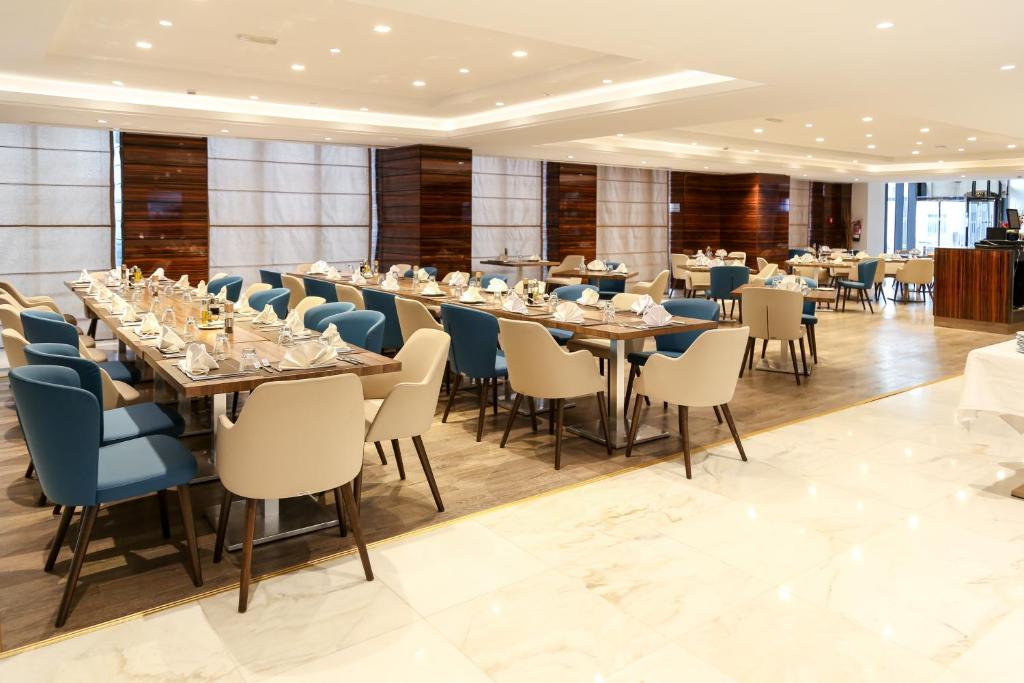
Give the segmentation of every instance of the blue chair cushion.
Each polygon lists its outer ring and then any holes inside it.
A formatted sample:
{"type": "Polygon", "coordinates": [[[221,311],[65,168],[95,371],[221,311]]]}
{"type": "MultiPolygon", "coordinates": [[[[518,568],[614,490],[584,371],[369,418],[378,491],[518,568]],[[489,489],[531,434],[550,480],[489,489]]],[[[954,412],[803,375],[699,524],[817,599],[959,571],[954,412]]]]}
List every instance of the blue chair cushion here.
{"type": "Polygon", "coordinates": [[[559,345],[565,345],[573,336],[572,332],[565,330],[550,328],[548,330],[551,335],[559,345]]]}
{"type": "Polygon", "coordinates": [[[802,324],[807,325],[813,325],[817,323],[818,319],[814,315],[802,314],[802,324]]]}
{"type": "Polygon", "coordinates": [[[184,430],[184,421],[178,413],[153,403],[144,403],[103,411],[103,444],[108,445],[145,436],[157,435],[180,436],[184,430]]]}
{"type": "Polygon", "coordinates": [[[495,359],[495,372],[494,377],[507,377],[508,371],[507,361],[503,352],[499,350],[495,359]]]}
{"type": "Polygon", "coordinates": [[[197,470],[196,462],[190,451],[177,440],[167,435],[154,435],[101,447],[99,451],[96,503],[107,503],[147,494],[186,483],[195,477],[197,470]]]}
{"type": "Polygon", "coordinates": [[[140,375],[137,369],[119,361],[105,361],[97,364],[106,371],[113,381],[120,381],[132,385],[136,384],[140,380],[140,375]]]}
{"type": "Polygon", "coordinates": [[[677,358],[682,355],[683,352],[677,351],[670,351],[666,350],[662,351],[657,351],[654,350],[650,351],[631,352],[627,357],[628,362],[632,364],[641,366],[645,365],[651,356],[655,354],[663,355],[672,358],[677,358]]]}
{"type": "Polygon", "coordinates": [[[843,280],[839,282],[839,287],[858,289],[867,289],[870,285],[857,281],[843,280]]]}

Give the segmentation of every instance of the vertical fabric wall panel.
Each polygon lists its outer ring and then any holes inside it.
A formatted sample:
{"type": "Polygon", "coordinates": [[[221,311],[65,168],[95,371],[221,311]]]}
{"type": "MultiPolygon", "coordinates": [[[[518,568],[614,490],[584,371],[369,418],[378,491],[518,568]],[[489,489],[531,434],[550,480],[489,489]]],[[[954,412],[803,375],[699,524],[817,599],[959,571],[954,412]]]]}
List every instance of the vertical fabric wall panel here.
{"type": "Polygon", "coordinates": [[[247,284],[259,281],[259,268],[283,271],[292,270],[297,264],[322,259],[334,265],[355,264],[368,257],[370,234],[369,166],[366,148],[324,144],[209,138],[210,272],[223,271],[242,276],[247,284]]]}
{"type": "Polygon", "coordinates": [[[472,231],[473,269],[491,273],[514,274],[514,270],[491,266],[480,266],[480,260],[495,258],[507,248],[510,255],[540,255],[542,251],[542,162],[533,160],[475,156],[473,160],[472,203],[473,226],[472,231]]]}
{"type": "Polygon", "coordinates": [[[24,125],[0,124],[0,278],[8,279],[29,295],[45,294],[53,297],[61,307],[73,313],[80,314],[77,298],[63,287],[63,281],[75,277],[81,269],[102,270],[111,266],[112,236],[110,209],[110,140],[108,131],[24,125]]]}
{"type": "Polygon", "coordinates": [[[624,262],[631,270],[640,272],[640,279],[649,279],[668,266],[668,171],[660,170],[597,166],[597,254],[600,259],[624,262]]]}
{"type": "Polygon", "coordinates": [[[810,246],[809,231],[809,217],[810,185],[809,181],[791,178],[790,185],[789,248],[796,248],[810,246]]]}

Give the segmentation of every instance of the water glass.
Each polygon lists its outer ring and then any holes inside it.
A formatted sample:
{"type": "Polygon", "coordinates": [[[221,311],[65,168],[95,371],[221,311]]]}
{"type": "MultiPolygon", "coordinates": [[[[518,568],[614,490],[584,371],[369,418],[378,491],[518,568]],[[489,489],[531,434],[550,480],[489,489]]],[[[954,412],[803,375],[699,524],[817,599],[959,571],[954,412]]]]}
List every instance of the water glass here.
{"type": "Polygon", "coordinates": [[[216,336],[212,352],[213,357],[217,360],[223,360],[229,357],[230,351],[230,343],[226,334],[222,333],[216,336]]]}
{"type": "Polygon", "coordinates": [[[287,326],[282,326],[279,333],[277,343],[283,347],[290,347],[294,345],[294,337],[291,330],[287,326]]]}
{"type": "Polygon", "coordinates": [[[604,302],[603,306],[602,317],[603,322],[608,323],[613,323],[615,320],[615,309],[613,304],[610,300],[604,302]]]}
{"type": "Polygon", "coordinates": [[[261,369],[260,361],[257,357],[256,350],[250,346],[243,349],[240,364],[240,369],[243,371],[257,371],[261,369]]]}
{"type": "Polygon", "coordinates": [[[197,336],[199,332],[197,322],[193,316],[188,316],[185,323],[183,331],[183,339],[190,341],[194,340],[197,336]]]}
{"type": "Polygon", "coordinates": [[[191,289],[185,289],[182,293],[182,300],[187,303],[191,303],[193,299],[192,293],[191,289]]]}
{"type": "Polygon", "coordinates": [[[176,324],[176,316],[174,310],[171,306],[167,306],[164,310],[161,319],[161,324],[170,327],[174,327],[176,324]]]}
{"type": "Polygon", "coordinates": [[[557,293],[553,292],[548,296],[548,310],[553,313],[557,308],[559,304],[559,298],[557,293]]]}

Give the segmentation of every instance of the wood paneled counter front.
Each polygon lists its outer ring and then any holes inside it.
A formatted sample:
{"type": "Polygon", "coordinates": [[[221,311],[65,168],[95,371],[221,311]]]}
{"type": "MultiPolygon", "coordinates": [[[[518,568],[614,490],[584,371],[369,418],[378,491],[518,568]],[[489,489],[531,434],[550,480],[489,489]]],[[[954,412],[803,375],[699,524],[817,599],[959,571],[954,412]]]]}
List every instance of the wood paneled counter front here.
{"type": "MultiPolygon", "coordinates": [[[[1024,308],[1014,306],[1014,289],[1017,251],[1013,248],[937,248],[935,253],[934,323],[938,326],[1002,333],[1024,330],[1024,308]]],[[[1016,278],[1024,278],[1023,272],[1016,272],[1016,278]]]]}

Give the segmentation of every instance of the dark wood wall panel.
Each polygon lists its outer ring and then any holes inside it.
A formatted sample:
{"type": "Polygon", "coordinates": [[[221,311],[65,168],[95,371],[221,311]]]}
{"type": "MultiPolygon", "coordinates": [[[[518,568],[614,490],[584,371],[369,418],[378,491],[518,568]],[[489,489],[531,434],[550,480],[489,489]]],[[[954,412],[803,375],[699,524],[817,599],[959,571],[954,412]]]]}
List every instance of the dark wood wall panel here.
{"type": "Polygon", "coordinates": [[[171,278],[187,273],[192,282],[208,278],[209,224],[207,182],[207,143],[206,138],[122,133],[120,151],[122,178],[122,246],[123,262],[131,266],[137,265],[147,273],[161,266],[171,278]]]}
{"type": "Polygon", "coordinates": [[[546,258],[559,262],[568,255],[582,255],[589,260],[596,257],[597,181],[597,167],[592,165],[546,162],[545,167],[546,209],[546,258]]]}
{"type": "Polygon", "coordinates": [[[472,213],[471,207],[472,185],[472,153],[469,149],[422,145],[377,150],[376,161],[378,220],[379,226],[377,256],[385,267],[398,262],[436,266],[441,274],[454,270],[468,271],[471,267],[472,213]]]}
{"type": "Polygon", "coordinates": [[[848,183],[829,183],[813,182],[810,187],[809,228],[811,244],[826,245],[832,247],[851,248],[851,213],[852,185],[848,183]]]}
{"type": "Polygon", "coordinates": [[[967,249],[939,248],[935,250],[935,275],[934,314],[936,318],[948,318],[990,323],[1010,323],[1012,304],[1011,285],[1014,251],[1007,249],[967,249]]]}

